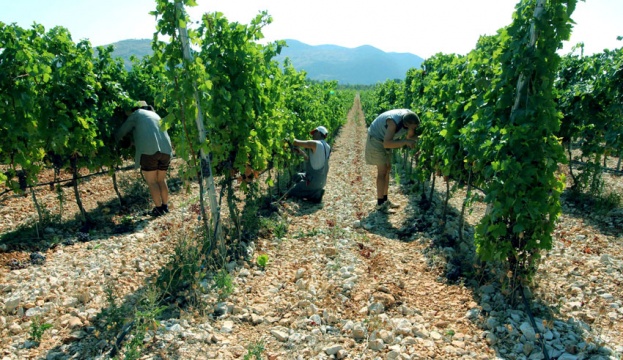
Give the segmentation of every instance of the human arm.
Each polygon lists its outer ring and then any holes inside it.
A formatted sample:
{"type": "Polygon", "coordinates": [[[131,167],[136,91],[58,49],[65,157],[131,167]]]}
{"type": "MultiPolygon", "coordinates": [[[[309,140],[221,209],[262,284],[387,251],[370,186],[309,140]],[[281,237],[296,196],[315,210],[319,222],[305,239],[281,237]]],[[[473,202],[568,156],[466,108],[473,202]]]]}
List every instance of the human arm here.
{"type": "Polygon", "coordinates": [[[408,130],[408,132],[406,136],[407,139],[412,139],[417,140],[416,131],[416,127],[409,127],[408,130]]]}
{"type": "Polygon", "coordinates": [[[122,139],[131,131],[132,131],[135,126],[135,121],[136,121],[134,116],[130,115],[128,118],[115,133],[115,138],[116,142],[118,142],[122,139]]]}
{"type": "MultiPolygon", "coordinates": [[[[407,135],[407,139],[401,139],[395,140],[394,137],[396,133],[396,123],[390,118],[387,119],[387,128],[384,139],[383,143],[383,147],[390,149],[396,148],[400,148],[404,146],[407,146],[412,149],[415,145],[415,140],[409,138],[409,135],[407,135]]],[[[411,128],[408,133],[411,134],[411,128]]],[[[414,132],[412,136],[415,136],[414,132]]]]}
{"type": "Polygon", "coordinates": [[[308,155],[300,148],[303,148],[310,149],[312,153],[315,153],[317,145],[317,142],[312,140],[306,140],[308,141],[294,139],[293,144],[295,150],[305,157],[305,159],[308,159],[308,155]]]}
{"type": "Polygon", "coordinates": [[[294,139],[293,144],[294,146],[299,147],[310,149],[313,152],[317,151],[316,150],[317,142],[313,140],[310,140],[306,141],[294,139]]]}

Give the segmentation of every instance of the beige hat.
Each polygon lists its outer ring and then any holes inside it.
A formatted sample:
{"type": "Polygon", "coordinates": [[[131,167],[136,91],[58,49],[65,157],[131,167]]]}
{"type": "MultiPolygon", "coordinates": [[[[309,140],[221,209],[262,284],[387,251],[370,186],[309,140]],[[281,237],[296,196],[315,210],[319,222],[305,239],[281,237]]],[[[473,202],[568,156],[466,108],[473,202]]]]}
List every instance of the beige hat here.
{"type": "Polygon", "coordinates": [[[138,107],[147,107],[148,105],[146,101],[140,100],[142,101],[138,101],[137,104],[138,107]]]}

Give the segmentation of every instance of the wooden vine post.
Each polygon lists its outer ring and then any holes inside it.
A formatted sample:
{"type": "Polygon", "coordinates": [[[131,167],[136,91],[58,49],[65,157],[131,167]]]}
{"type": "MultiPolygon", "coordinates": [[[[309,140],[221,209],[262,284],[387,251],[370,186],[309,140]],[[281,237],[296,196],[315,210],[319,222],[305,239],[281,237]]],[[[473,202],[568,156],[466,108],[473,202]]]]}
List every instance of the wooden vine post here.
{"type": "MultiPolygon", "coordinates": [[[[517,84],[517,91],[514,104],[511,111],[511,122],[513,122],[517,115],[517,111],[519,110],[523,100],[527,97],[527,90],[528,80],[532,75],[532,73],[528,74],[522,72],[519,77],[517,84]]],[[[535,8],[533,17],[534,19],[531,24],[530,31],[530,40],[529,47],[534,49],[538,37],[536,29],[536,23],[541,17],[543,13],[545,4],[545,0],[538,0],[535,8]]]]}
{"type": "MultiPolygon", "coordinates": [[[[200,182],[204,190],[203,180],[207,189],[208,197],[211,213],[211,219],[216,243],[221,254],[225,254],[225,244],[220,229],[220,209],[217,201],[215,188],[210,159],[202,146],[200,149],[201,167],[200,172],[200,182]],[[208,176],[204,177],[203,166],[207,167],[208,176]]],[[[204,144],[206,140],[206,131],[204,125],[204,118],[199,95],[195,90],[194,98],[197,108],[197,114],[195,120],[198,132],[199,143],[204,144]]],[[[193,57],[190,51],[190,42],[187,29],[178,20],[178,31],[182,48],[184,60],[189,64],[193,62],[193,57]]],[[[205,215],[204,200],[204,191],[202,190],[200,194],[204,223],[207,229],[211,229],[207,225],[207,220],[205,215]]],[[[181,14],[185,13],[182,0],[176,0],[175,4],[177,13],[181,14]]]]}

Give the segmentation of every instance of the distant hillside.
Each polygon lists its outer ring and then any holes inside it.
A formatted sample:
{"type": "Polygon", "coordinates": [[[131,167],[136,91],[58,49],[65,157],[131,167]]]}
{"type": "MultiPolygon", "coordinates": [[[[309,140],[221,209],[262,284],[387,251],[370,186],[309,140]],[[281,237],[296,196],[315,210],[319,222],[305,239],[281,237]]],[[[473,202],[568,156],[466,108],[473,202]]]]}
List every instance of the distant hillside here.
{"type": "Polygon", "coordinates": [[[340,84],[363,85],[373,84],[391,79],[404,79],[408,68],[419,68],[424,59],[416,55],[408,53],[386,53],[372,46],[366,45],[355,48],[349,48],[333,45],[327,45],[311,46],[295,40],[290,39],[286,41],[288,45],[277,58],[281,63],[287,57],[291,59],[292,63],[297,70],[305,70],[311,80],[337,80],[340,84]]]}
{"type": "MultiPolygon", "coordinates": [[[[355,48],[349,48],[333,45],[327,45],[311,46],[295,40],[286,40],[288,46],[283,48],[281,54],[275,59],[281,63],[288,57],[296,69],[305,71],[309,79],[322,81],[329,80],[336,80],[343,85],[368,85],[393,79],[404,79],[408,68],[419,68],[424,59],[416,55],[408,53],[386,53],[374,47],[366,45],[355,48]]],[[[122,57],[129,67],[129,59],[132,54],[139,58],[152,53],[150,39],[140,39],[138,40],[125,40],[112,44],[115,48],[114,56],[122,57]]]]}
{"type": "MultiPolygon", "coordinates": [[[[129,39],[127,40],[123,40],[112,44],[110,44],[114,46],[113,57],[121,57],[124,61],[127,69],[131,68],[131,64],[130,57],[133,55],[140,59],[146,55],[150,55],[154,52],[151,47],[151,39],[129,39]]],[[[105,45],[105,47],[109,45],[105,45]]]]}

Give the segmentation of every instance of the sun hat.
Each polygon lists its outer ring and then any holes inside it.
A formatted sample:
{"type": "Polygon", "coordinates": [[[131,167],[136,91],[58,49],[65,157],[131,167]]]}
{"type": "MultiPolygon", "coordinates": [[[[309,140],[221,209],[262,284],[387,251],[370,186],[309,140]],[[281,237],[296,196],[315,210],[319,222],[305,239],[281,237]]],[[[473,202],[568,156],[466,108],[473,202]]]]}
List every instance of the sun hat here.
{"type": "Polygon", "coordinates": [[[312,134],[317,131],[324,135],[325,136],[327,136],[328,132],[326,128],[323,126],[318,126],[313,130],[309,133],[312,134]]]}

